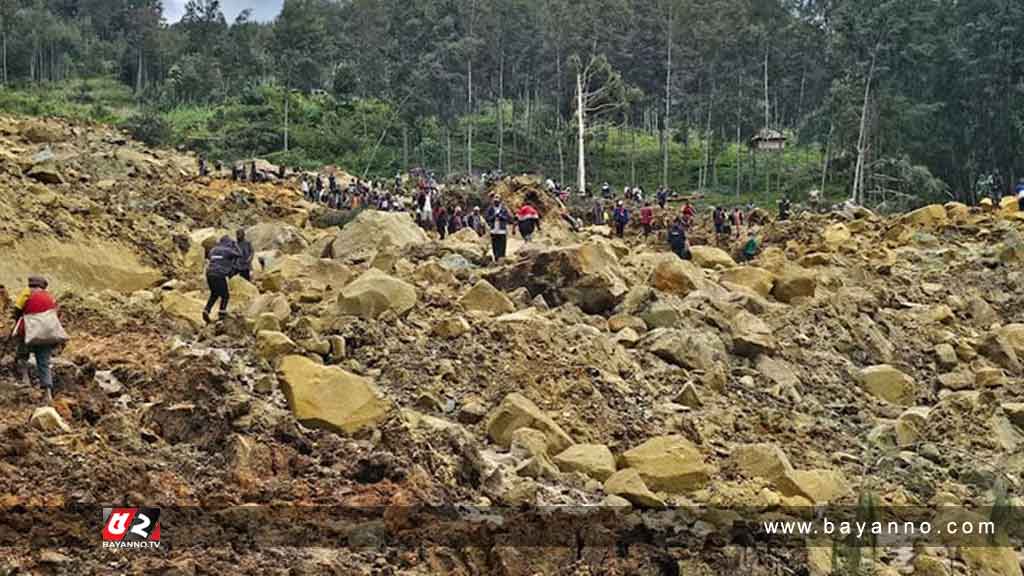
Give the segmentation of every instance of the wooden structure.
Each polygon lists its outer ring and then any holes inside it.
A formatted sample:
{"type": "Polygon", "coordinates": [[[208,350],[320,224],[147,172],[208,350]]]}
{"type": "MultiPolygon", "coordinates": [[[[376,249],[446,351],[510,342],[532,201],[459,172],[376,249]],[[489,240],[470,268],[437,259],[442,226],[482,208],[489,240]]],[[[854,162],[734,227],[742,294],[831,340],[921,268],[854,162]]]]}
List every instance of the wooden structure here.
{"type": "Polygon", "coordinates": [[[766,128],[760,131],[751,139],[750,144],[751,148],[756,151],[781,151],[785,149],[787,138],[781,132],[766,128]]]}

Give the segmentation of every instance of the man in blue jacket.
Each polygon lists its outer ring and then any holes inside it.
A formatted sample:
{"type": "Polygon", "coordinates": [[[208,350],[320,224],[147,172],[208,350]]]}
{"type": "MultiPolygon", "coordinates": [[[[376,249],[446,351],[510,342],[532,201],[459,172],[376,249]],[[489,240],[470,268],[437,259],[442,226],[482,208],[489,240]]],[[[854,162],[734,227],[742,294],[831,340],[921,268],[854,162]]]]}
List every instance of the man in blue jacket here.
{"type": "Polygon", "coordinates": [[[224,316],[227,310],[229,299],[228,278],[236,273],[238,269],[238,262],[241,258],[241,254],[235,241],[228,236],[223,236],[218,243],[210,251],[206,274],[210,295],[203,312],[203,318],[206,323],[211,322],[210,313],[216,303],[220,301],[219,318],[224,316]]]}

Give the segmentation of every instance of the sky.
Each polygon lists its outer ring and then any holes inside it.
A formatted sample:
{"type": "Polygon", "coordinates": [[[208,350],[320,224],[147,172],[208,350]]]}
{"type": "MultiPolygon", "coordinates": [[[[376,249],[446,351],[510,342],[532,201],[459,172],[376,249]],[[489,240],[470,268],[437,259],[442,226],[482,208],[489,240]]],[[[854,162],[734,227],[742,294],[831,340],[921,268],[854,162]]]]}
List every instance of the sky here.
{"type": "MultiPolygon", "coordinates": [[[[280,12],[283,0],[221,0],[221,8],[228,23],[232,23],[240,12],[247,8],[252,9],[254,21],[269,21],[276,17],[280,12]]],[[[176,23],[184,13],[184,7],[188,0],[163,0],[164,14],[168,23],[176,23]]]]}

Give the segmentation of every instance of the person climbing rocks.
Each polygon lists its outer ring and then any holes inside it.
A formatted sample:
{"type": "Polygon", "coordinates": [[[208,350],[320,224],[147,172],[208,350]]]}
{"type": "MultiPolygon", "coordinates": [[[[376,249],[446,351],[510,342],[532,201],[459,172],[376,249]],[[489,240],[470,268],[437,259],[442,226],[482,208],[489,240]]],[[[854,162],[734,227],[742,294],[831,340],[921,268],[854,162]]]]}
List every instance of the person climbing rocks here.
{"type": "Polygon", "coordinates": [[[739,207],[734,207],[733,211],[731,215],[731,220],[732,228],[734,229],[736,237],[739,238],[741,232],[741,228],[744,222],[744,217],[742,212],[739,207]]]}
{"type": "Polygon", "coordinates": [[[748,262],[754,259],[757,255],[760,249],[760,243],[758,239],[756,230],[751,230],[750,234],[740,254],[741,261],[748,262]]]}
{"type": "Polygon", "coordinates": [[[535,208],[529,203],[525,203],[517,212],[516,217],[518,230],[525,242],[530,242],[535,231],[540,231],[540,219],[539,214],[535,208]]]}
{"type": "Polygon", "coordinates": [[[660,208],[664,210],[666,206],[668,198],[668,193],[667,189],[660,187],[656,193],[657,202],[660,208]]]}
{"type": "Polygon", "coordinates": [[[15,359],[23,386],[29,387],[30,383],[28,362],[30,355],[34,356],[39,383],[45,392],[45,399],[48,404],[52,402],[53,379],[51,369],[51,358],[57,343],[28,343],[26,336],[26,317],[42,314],[58,308],[56,301],[48,291],[48,280],[38,276],[30,276],[27,283],[28,287],[15,305],[15,317],[17,322],[15,329],[17,344],[15,359]]]}
{"type": "Polygon", "coordinates": [[[312,201],[311,190],[309,184],[308,179],[304,177],[301,183],[301,188],[303,196],[307,201],[312,201]]]}
{"type": "Polygon", "coordinates": [[[681,210],[681,214],[685,225],[687,228],[691,227],[694,218],[696,214],[696,211],[690,200],[686,200],[684,205],[681,210]]]}
{"type": "Polygon", "coordinates": [[[713,213],[713,223],[716,235],[719,239],[722,237],[725,231],[726,223],[726,217],[725,210],[720,206],[715,206],[713,213]]]}
{"type": "Polygon", "coordinates": [[[1020,178],[1016,186],[1015,190],[1018,201],[1019,210],[1024,212],[1024,178],[1020,178]]]}
{"type": "Polygon", "coordinates": [[[592,223],[596,226],[600,226],[604,224],[604,209],[603,202],[599,199],[595,199],[592,209],[592,223]]]}
{"type": "Polygon", "coordinates": [[[782,221],[786,221],[790,218],[791,202],[788,197],[784,197],[779,200],[778,205],[778,220],[782,221]]]}
{"type": "Polygon", "coordinates": [[[613,212],[612,217],[615,226],[616,234],[619,238],[623,238],[626,225],[627,225],[630,219],[630,214],[623,201],[620,200],[613,212]]]}
{"type": "Polygon", "coordinates": [[[651,207],[650,202],[645,202],[640,212],[640,219],[645,238],[649,236],[653,228],[654,214],[653,208],[651,207]]]}
{"type": "Polygon", "coordinates": [[[508,227],[512,220],[512,216],[499,197],[495,197],[485,216],[490,232],[492,244],[492,250],[494,261],[498,262],[505,258],[507,245],[508,227]]]}
{"type": "Polygon", "coordinates": [[[236,242],[238,249],[240,255],[237,262],[237,274],[247,281],[252,282],[251,274],[254,252],[252,244],[246,239],[246,235],[244,229],[238,229],[236,235],[236,242]]]}
{"type": "Polygon", "coordinates": [[[449,222],[449,215],[447,210],[444,205],[439,203],[435,210],[433,215],[436,229],[441,239],[445,239],[449,222]]]}
{"type": "Polygon", "coordinates": [[[668,231],[668,242],[672,251],[680,258],[686,260],[691,260],[691,255],[686,232],[686,226],[681,216],[676,216],[668,231]]]}
{"type": "Polygon", "coordinates": [[[230,297],[229,293],[228,280],[236,271],[241,254],[235,241],[225,234],[210,251],[206,274],[210,295],[202,315],[205,322],[211,323],[210,314],[215,304],[220,303],[218,320],[226,314],[230,297]]]}
{"type": "Polygon", "coordinates": [[[206,160],[204,156],[200,155],[198,159],[198,163],[199,177],[203,177],[207,176],[207,165],[206,160]]]}

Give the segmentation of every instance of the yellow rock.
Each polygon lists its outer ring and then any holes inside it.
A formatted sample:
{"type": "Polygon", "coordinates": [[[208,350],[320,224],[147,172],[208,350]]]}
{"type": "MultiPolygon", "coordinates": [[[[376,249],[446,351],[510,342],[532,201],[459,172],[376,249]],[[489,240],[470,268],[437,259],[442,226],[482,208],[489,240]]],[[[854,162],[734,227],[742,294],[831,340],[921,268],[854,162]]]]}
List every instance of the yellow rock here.
{"type": "Polygon", "coordinates": [[[975,576],[1022,576],[1022,572],[1016,551],[1011,547],[977,546],[966,546],[959,549],[961,559],[966,563],[971,573],[975,576]]]}
{"type": "Polygon", "coordinates": [[[932,227],[949,224],[949,220],[946,209],[941,205],[929,205],[904,215],[901,219],[902,224],[912,227],[932,227]]]}
{"type": "Polygon", "coordinates": [[[399,315],[404,314],[414,307],[417,301],[416,290],[412,285],[388,275],[376,269],[371,269],[343,288],[337,300],[338,309],[341,314],[373,319],[390,310],[399,315]]]}
{"type": "Polygon", "coordinates": [[[778,301],[786,303],[791,303],[798,298],[812,298],[816,295],[817,279],[813,274],[801,268],[797,268],[789,267],[776,278],[772,293],[778,301]]]}
{"type": "Polygon", "coordinates": [[[920,442],[924,436],[930,411],[929,407],[914,407],[908,409],[901,414],[897,420],[894,428],[896,433],[897,443],[900,447],[906,447],[920,442]]]}
{"type": "Polygon", "coordinates": [[[824,242],[831,250],[836,250],[843,246],[848,244],[852,239],[852,234],[849,228],[845,224],[837,223],[829,226],[822,232],[824,242]]]}
{"type": "Polygon", "coordinates": [[[507,314],[515,311],[515,306],[509,297],[485,280],[480,280],[460,299],[460,303],[465,310],[472,312],[480,312],[490,315],[507,314]]]}
{"type": "Polygon", "coordinates": [[[520,393],[512,393],[505,397],[501,404],[493,410],[487,418],[486,427],[489,437],[498,444],[506,447],[510,445],[514,432],[521,428],[534,428],[544,433],[548,441],[548,445],[552,452],[557,453],[561,452],[573,444],[571,437],[535,404],[520,393]]]}
{"type": "Polygon", "coordinates": [[[908,406],[913,404],[916,397],[916,388],[914,380],[908,375],[889,365],[878,365],[862,369],[858,376],[863,388],[874,396],[894,404],[908,406]]]}
{"type": "Polygon", "coordinates": [[[1000,203],[1000,211],[1004,214],[1011,214],[1019,212],[1019,203],[1018,199],[1014,196],[1008,196],[1003,198],[1000,203]]]}
{"type": "Polygon", "coordinates": [[[770,295],[776,279],[774,274],[764,269],[751,266],[739,266],[722,272],[719,277],[720,282],[726,282],[747,288],[766,298],[770,295]]]}
{"type": "Polygon", "coordinates": [[[624,453],[623,458],[626,467],[635,468],[647,486],[654,490],[677,494],[682,494],[703,488],[709,481],[712,474],[716,471],[714,467],[705,463],[703,456],[697,448],[683,436],[662,436],[652,438],[640,445],[624,453]]]}
{"type": "Polygon", "coordinates": [[[187,322],[190,325],[195,328],[199,328],[205,324],[202,314],[205,305],[205,301],[199,292],[194,292],[186,294],[176,291],[171,291],[164,294],[161,300],[161,307],[164,313],[175,319],[187,322]]]}
{"type": "Polygon", "coordinates": [[[607,446],[591,444],[577,444],[554,456],[553,461],[562,472],[579,472],[603,482],[610,477],[616,470],[615,458],[607,446]]]}
{"type": "Polygon", "coordinates": [[[280,332],[270,331],[259,331],[256,336],[256,341],[257,351],[260,357],[271,362],[282,356],[294,353],[297,347],[295,343],[286,335],[280,332]]]}
{"type": "Polygon", "coordinates": [[[684,296],[692,291],[700,289],[704,281],[703,271],[694,264],[677,258],[662,260],[655,268],[651,278],[651,284],[658,290],[669,293],[684,296]]]}
{"type": "Polygon", "coordinates": [[[769,480],[774,480],[793,470],[787,456],[778,445],[767,443],[742,445],[732,451],[731,461],[748,477],[759,477],[769,480]]]}
{"type": "Polygon", "coordinates": [[[104,241],[80,241],[45,238],[28,238],[3,246],[3,262],[0,266],[0,283],[9,287],[22,287],[29,275],[41,274],[49,280],[51,291],[59,292],[70,287],[91,291],[112,290],[125,293],[151,288],[163,279],[163,272],[144,264],[135,252],[122,245],[104,241]]]}
{"type": "Polygon", "coordinates": [[[837,470],[793,470],[776,479],[774,483],[785,497],[801,496],[816,504],[828,503],[848,495],[851,491],[842,473],[837,470]]]}
{"type": "Polygon", "coordinates": [[[604,482],[604,491],[610,494],[619,496],[638,506],[654,508],[663,508],[666,504],[648,488],[637,470],[630,468],[616,472],[604,482]]]}
{"type": "Polygon", "coordinates": [[[303,356],[285,356],[279,366],[283,391],[296,418],[305,425],[338,432],[351,433],[365,427],[375,425],[384,419],[390,410],[390,403],[382,397],[372,380],[352,374],[336,367],[325,367],[303,356]]]}
{"type": "Polygon", "coordinates": [[[734,259],[726,252],[716,247],[704,245],[691,246],[691,252],[694,263],[703,268],[716,269],[730,268],[736,266],[734,259]]]}

